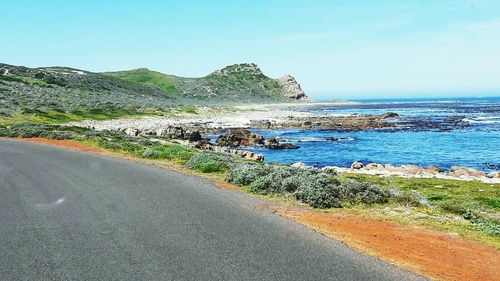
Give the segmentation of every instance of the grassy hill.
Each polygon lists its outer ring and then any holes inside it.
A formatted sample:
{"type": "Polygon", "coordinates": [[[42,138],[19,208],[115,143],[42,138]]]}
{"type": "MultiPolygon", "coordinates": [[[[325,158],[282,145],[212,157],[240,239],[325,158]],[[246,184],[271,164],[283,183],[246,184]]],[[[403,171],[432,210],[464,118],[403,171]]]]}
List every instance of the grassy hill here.
{"type": "Polygon", "coordinates": [[[164,74],[146,69],[139,69],[115,72],[97,73],[65,67],[54,67],[32,68],[4,64],[0,64],[0,119],[15,118],[20,115],[27,115],[64,121],[82,118],[105,118],[159,111],[182,105],[230,105],[248,103],[260,103],[292,101],[305,96],[294,79],[273,79],[265,76],[255,64],[242,64],[229,66],[200,78],[187,78],[164,74]]]}
{"type": "MultiPolygon", "coordinates": [[[[235,64],[216,71],[204,77],[198,78],[187,78],[164,74],[146,69],[138,69],[126,71],[112,72],[103,73],[104,75],[132,82],[155,87],[162,89],[167,93],[183,102],[200,103],[245,103],[252,102],[256,103],[265,102],[272,102],[289,101],[292,99],[280,79],[273,79],[265,76],[255,64],[235,64]]],[[[301,87],[296,83],[299,91],[301,87]]],[[[303,94],[299,99],[305,97],[303,94]]],[[[302,93],[295,93],[296,96],[302,93]]]]}
{"type": "Polygon", "coordinates": [[[108,72],[102,73],[107,76],[113,77],[127,81],[137,83],[144,84],[149,86],[158,87],[162,89],[166,92],[173,95],[177,94],[177,90],[174,86],[174,82],[176,81],[177,77],[172,75],[169,75],[154,71],[144,68],[129,70],[128,71],[108,72]]]}

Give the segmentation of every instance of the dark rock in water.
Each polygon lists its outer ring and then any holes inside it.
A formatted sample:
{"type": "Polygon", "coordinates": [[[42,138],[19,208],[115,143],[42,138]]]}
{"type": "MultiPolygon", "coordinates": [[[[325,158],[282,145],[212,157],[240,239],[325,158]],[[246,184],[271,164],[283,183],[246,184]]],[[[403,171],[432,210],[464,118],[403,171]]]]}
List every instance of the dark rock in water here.
{"type": "Polygon", "coordinates": [[[264,137],[260,135],[256,134],[252,134],[249,130],[243,129],[231,129],[227,134],[219,136],[216,141],[216,144],[220,146],[236,147],[241,146],[262,146],[264,143],[264,137]]]}
{"type": "Polygon", "coordinates": [[[187,140],[193,142],[202,140],[202,138],[200,132],[194,130],[186,129],[180,126],[170,126],[161,132],[160,136],[165,138],[172,139],[176,139],[187,140]]]}
{"type": "Polygon", "coordinates": [[[396,113],[392,112],[388,112],[383,114],[382,114],[380,118],[384,119],[393,118],[398,119],[401,117],[396,113]]]}
{"type": "Polygon", "coordinates": [[[264,146],[265,148],[272,149],[297,149],[301,147],[295,145],[291,143],[283,143],[279,142],[276,138],[271,138],[267,140],[264,146]]]}
{"type": "Polygon", "coordinates": [[[350,140],[352,140],[351,138],[347,138],[341,137],[342,138],[332,137],[326,137],[325,140],[335,142],[350,140]]]}

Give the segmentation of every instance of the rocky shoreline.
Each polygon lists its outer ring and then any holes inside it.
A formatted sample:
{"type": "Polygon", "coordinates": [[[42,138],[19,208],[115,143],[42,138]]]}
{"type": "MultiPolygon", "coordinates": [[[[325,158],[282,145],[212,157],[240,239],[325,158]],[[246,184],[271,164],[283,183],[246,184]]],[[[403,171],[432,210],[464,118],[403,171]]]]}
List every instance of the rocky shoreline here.
{"type": "MultiPolygon", "coordinates": [[[[204,108],[198,108],[199,112],[195,115],[184,115],[168,117],[146,117],[138,119],[123,119],[99,121],[91,120],[69,123],[64,125],[79,126],[100,130],[108,130],[121,131],[133,136],[145,136],[179,142],[199,149],[234,155],[240,157],[251,160],[264,161],[264,155],[252,152],[250,148],[283,149],[298,149],[297,145],[271,137],[267,139],[260,135],[251,133],[250,129],[308,129],[329,130],[342,132],[351,131],[376,130],[404,130],[414,128],[446,130],[451,123],[443,121],[441,125],[412,123],[412,120],[402,119],[398,114],[390,112],[377,115],[353,115],[343,116],[323,115],[317,116],[297,109],[298,104],[277,104],[275,105],[241,106],[234,110],[221,111],[204,108]],[[212,143],[207,137],[209,135],[219,135],[212,143]]],[[[384,164],[371,163],[366,166],[358,162],[354,162],[350,168],[340,167],[325,167],[335,169],[340,172],[366,174],[384,176],[398,176],[412,178],[437,178],[463,180],[476,180],[492,183],[500,183],[500,172],[487,173],[465,167],[454,166],[450,171],[444,171],[437,167],[421,167],[413,165],[404,165],[396,167],[389,164],[384,164]]],[[[455,119],[450,119],[452,123],[456,123],[455,119]]],[[[298,163],[293,165],[302,165],[298,163]]]]}
{"type": "MultiPolygon", "coordinates": [[[[353,162],[350,168],[333,166],[326,167],[324,168],[334,169],[339,172],[344,173],[351,173],[373,175],[388,177],[389,176],[398,176],[408,178],[434,178],[458,180],[469,181],[479,181],[487,183],[500,183],[500,172],[498,171],[487,173],[483,171],[461,166],[452,166],[448,172],[436,166],[429,166],[425,167],[414,165],[408,165],[394,166],[390,164],[369,163],[366,166],[359,162],[353,162]]],[[[292,165],[305,167],[306,165],[302,163],[296,163],[292,165]]]]}

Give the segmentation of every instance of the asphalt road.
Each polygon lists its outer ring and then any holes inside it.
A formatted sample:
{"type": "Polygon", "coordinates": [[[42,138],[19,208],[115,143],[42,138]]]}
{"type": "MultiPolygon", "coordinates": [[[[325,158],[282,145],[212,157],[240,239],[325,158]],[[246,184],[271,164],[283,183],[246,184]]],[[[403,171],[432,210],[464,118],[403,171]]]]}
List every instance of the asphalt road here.
{"type": "Polygon", "coordinates": [[[425,280],[420,277],[374,258],[351,250],[339,242],[325,237],[303,226],[254,207],[262,202],[246,194],[219,189],[201,179],[128,161],[37,144],[10,140],[0,140],[0,280],[280,280],[425,280]]]}

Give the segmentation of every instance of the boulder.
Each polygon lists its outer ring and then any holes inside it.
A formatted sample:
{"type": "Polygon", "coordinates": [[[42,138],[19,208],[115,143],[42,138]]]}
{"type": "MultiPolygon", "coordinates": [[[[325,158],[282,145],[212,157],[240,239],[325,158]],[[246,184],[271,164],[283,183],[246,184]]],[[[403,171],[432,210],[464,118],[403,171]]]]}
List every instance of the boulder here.
{"type": "Polygon", "coordinates": [[[426,167],[425,166],[425,171],[432,173],[443,173],[444,171],[444,170],[436,166],[431,165],[426,167]]]}
{"type": "Polygon", "coordinates": [[[264,143],[264,137],[260,135],[256,134],[252,134],[249,130],[243,129],[230,129],[225,135],[221,135],[217,138],[216,143],[217,145],[222,146],[234,147],[243,146],[262,146],[264,143]]]}
{"type": "Polygon", "coordinates": [[[365,169],[372,170],[380,170],[384,169],[384,166],[380,164],[376,163],[370,163],[365,166],[365,169]]]}
{"type": "Polygon", "coordinates": [[[365,166],[360,162],[356,161],[351,164],[351,168],[354,169],[358,170],[363,168],[365,166]]]}
{"type": "Polygon", "coordinates": [[[392,112],[388,112],[383,114],[379,117],[382,119],[386,119],[391,118],[397,119],[400,118],[399,114],[392,112]]]}
{"type": "Polygon", "coordinates": [[[269,138],[271,139],[267,139],[264,145],[265,148],[272,149],[297,149],[301,147],[295,145],[291,143],[283,143],[278,141],[278,139],[274,138],[269,138]]]}
{"type": "Polygon", "coordinates": [[[306,164],[302,162],[297,162],[293,164],[292,163],[291,167],[300,168],[305,168],[306,166],[306,164]]]}
{"type": "Polygon", "coordinates": [[[485,177],[487,176],[485,172],[474,169],[461,166],[452,166],[450,175],[460,177],[485,177]]]}
{"type": "Polygon", "coordinates": [[[168,126],[167,128],[160,130],[159,130],[155,133],[160,136],[168,139],[172,139],[187,140],[191,142],[194,142],[202,140],[202,137],[199,131],[184,128],[181,126],[168,126]]]}
{"type": "Polygon", "coordinates": [[[495,172],[491,172],[487,174],[488,179],[489,178],[500,179],[500,172],[498,171],[493,171],[495,172]]]}

